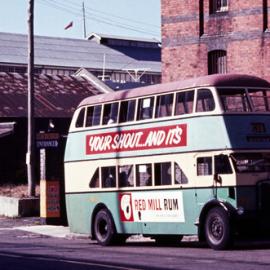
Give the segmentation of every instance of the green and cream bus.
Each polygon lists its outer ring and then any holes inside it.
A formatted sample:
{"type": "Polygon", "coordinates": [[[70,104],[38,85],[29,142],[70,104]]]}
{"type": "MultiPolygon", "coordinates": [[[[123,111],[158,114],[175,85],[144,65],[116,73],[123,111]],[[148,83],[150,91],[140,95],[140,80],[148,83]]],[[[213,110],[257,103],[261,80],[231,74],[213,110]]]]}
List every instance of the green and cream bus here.
{"type": "Polygon", "coordinates": [[[214,249],[225,249],[231,245],[236,235],[257,232],[270,232],[270,83],[257,77],[247,75],[229,74],[226,75],[213,75],[182,81],[137,88],[129,91],[120,91],[87,98],[80,103],[73,117],[68,136],[65,154],[65,186],[68,221],[71,231],[90,235],[102,245],[124,242],[130,235],[139,234],[151,237],[160,243],[178,243],[184,235],[198,235],[200,240],[204,240],[214,249]]]}

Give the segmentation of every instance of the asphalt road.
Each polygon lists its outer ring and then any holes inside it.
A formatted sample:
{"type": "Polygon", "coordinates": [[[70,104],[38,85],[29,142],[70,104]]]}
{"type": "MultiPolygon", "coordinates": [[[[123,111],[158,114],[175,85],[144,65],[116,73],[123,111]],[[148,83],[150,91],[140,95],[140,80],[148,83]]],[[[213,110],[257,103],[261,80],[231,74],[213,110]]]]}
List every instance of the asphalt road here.
{"type": "Polygon", "coordinates": [[[226,270],[239,270],[270,269],[270,242],[237,242],[234,250],[224,251],[214,251],[203,245],[196,242],[184,242],[176,247],[164,247],[156,246],[154,242],[149,241],[135,240],[129,241],[126,245],[113,247],[101,247],[89,239],[77,239],[55,238],[36,234],[15,229],[11,226],[4,226],[0,219],[0,269],[4,270],[8,269],[13,270],[35,270],[39,269],[43,270],[60,269],[70,270],[93,269],[131,269],[180,269],[187,270],[192,269],[209,270],[213,269],[226,270]]]}

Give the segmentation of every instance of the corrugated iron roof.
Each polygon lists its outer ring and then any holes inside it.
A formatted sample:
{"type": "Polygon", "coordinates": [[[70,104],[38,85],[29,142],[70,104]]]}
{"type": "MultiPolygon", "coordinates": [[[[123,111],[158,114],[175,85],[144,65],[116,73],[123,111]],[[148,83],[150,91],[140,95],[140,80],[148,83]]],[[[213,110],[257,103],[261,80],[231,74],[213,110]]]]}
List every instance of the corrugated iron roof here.
{"type": "MultiPolygon", "coordinates": [[[[34,40],[35,44],[35,65],[59,67],[67,67],[78,68],[82,67],[90,69],[102,69],[103,65],[104,53],[106,56],[106,69],[117,70],[121,70],[128,67],[133,68],[138,66],[146,68],[150,68],[151,72],[161,73],[161,49],[152,48],[133,48],[122,46],[110,47],[94,42],[96,41],[77,39],[35,36],[34,40]]],[[[22,34],[0,33],[0,63],[12,64],[27,64],[27,36],[22,34]]]]}
{"type": "MultiPolygon", "coordinates": [[[[84,78],[72,76],[62,76],[38,75],[34,75],[35,99],[35,117],[71,117],[75,109],[82,99],[91,96],[101,94],[101,91],[91,84],[84,78]]],[[[0,117],[27,117],[27,75],[17,74],[19,73],[10,73],[0,72],[0,117]]]]}

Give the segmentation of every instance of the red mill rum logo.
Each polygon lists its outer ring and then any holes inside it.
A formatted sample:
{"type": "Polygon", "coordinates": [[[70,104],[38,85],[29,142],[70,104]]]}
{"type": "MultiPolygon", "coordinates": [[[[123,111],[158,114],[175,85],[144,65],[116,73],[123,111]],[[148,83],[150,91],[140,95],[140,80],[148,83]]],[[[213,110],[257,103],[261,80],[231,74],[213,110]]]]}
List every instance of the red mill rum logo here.
{"type": "Polygon", "coordinates": [[[176,125],[153,128],[139,129],[135,130],[114,132],[108,133],[104,133],[86,136],[86,154],[89,155],[101,153],[119,152],[126,151],[132,151],[152,149],[175,147],[186,146],[187,144],[187,124],[179,124],[181,125],[176,125]]]}

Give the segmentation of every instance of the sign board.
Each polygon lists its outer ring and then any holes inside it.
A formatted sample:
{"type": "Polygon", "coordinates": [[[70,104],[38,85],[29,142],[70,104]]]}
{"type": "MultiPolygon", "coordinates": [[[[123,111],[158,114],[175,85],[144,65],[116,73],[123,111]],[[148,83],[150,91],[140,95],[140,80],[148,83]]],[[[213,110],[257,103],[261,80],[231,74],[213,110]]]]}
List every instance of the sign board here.
{"type": "Polygon", "coordinates": [[[40,216],[43,218],[59,218],[60,216],[60,192],[59,181],[51,181],[41,180],[40,183],[40,216]]]}
{"type": "Polygon", "coordinates": [[[60,134],[58,133],[44,133],[41,132],[36,134],[36,144],[37,148],[57,148],[59,143],[60,134]]]}

